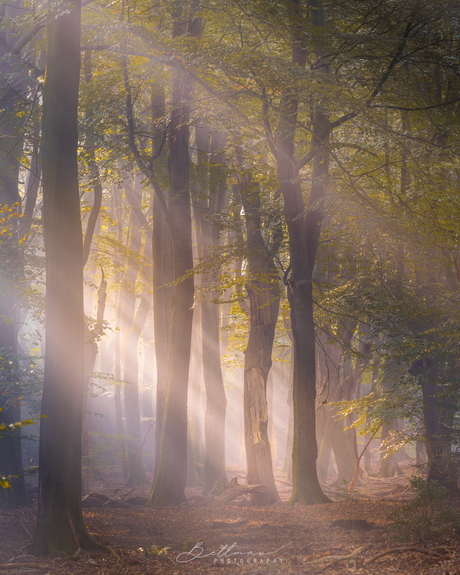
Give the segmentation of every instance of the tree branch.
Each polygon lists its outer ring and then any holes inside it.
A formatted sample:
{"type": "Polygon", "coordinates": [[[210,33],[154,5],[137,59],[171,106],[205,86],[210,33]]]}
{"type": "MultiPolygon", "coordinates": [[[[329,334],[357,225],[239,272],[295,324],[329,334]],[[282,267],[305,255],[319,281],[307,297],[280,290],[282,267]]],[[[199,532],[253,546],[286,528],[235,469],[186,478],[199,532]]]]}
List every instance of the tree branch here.
{"type": "Polygon", "coordinates": [[[278,152],[272,132],[269,119],[268,112],[268,103],[265,98],[265,89],[264,87],[262,93],[264,97],[262,104],[262,110],[263,122],[267,139],[268,144],[273,155],[276,161],[278,156],[278,152]]]}
{"type": "MultiPolygon", "coordinates": [[[[158,199],[163,215],[168,226],[172,231],[173,223],[167,204],[152,168],[146,165],[141,156],[136,144],[135,139],[134,119],[132,97],[128,74],[127,58],[124,54],[121,59],[123,79],[126,96],[126,111],[128,127],[128,138],[129,146],[139,169],[149,181],[158,199]]],[[[134,210],[137,207],[130,202],[134,210]]],[[[143,217],[139,213],[135,211],[136,215],[143,217]]],[[[139,207],[140,212],[142,212],[139,207]]]]}

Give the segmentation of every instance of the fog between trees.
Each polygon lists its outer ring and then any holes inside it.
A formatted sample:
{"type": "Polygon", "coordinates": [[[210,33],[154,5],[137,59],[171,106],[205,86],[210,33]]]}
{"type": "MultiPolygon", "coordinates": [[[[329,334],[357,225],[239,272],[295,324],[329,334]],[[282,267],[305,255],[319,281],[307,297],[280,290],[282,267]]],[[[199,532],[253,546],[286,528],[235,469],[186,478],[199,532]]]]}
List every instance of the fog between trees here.
{"type": "Polygon", "coordinates": [[[2,505],[28,505],[23,466],[39,465],[39,510],[32,551],[42,553],[92,546],[82,521],[81,500],[89,478],[109,467],[121,469],[128,487],[153,480],[149,506],[183,504],[186,487],[200,486],[209,497],[228,486],[226,467],[241,468],[249,484],[265,486],[250,495],[254,506],[279,502],[273,468],[282,468],[293,488],[290,504],[328,503],[321,485],[329,479],[354,487],[362,466],[386,476],[396,473],[404,444],[426,466],[427,478],[458,490],[456,446],[458,442],[459,270],[459,81],[458,6],[456,2],[254,1],[198,3],[167,0],[154,4],[141,2],[2,5],[1,52],[0,192],[2,204],[0,330],[2,354],[0,472],[14,488],[0,491],[2,505]],[[7,426],[42,414],[34,433],[40,444],[18,442],[21,431],[7,426]]]}

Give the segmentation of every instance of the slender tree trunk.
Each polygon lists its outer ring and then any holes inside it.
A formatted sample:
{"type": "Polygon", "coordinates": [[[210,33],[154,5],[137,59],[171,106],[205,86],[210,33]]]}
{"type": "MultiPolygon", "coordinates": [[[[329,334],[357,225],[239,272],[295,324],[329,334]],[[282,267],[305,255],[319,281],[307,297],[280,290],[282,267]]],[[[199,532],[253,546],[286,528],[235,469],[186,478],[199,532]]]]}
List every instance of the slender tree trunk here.
{"type": "MultiPolygon", "coordinates": [[[[173,280],[171,231],[166,222],[156,193],[154,193],[152,202],[153,216],[152,250],[153,256],[153,296],[155,352],[157,373],[156,407],[155,444],[155,474],[160,459],[161,439],[163,424],[166,385],[169,353],[168,342],[172,288],[167,285],[173,280]]],[[[155,128],[157,120],[165,115],[165,89],[155,86],[152,91],[151,97],[152,113],[152,129],[154,149],[159,147],[163,138],[163,134],[158,132],[155,128]]],[[[167,176],[167,163],[160,158],[156,165],[162,176],[167,176]]]]}
{"type": "Polygon", "coordinates": [[[157,371],[156,410],[155,449],[155,474],[160,458],[161,443],[164,415],[165,395],[169,355],[168,342],[169,324],[170,326],[171,289],[167,284],[172,280],[173,272],[171,264],[172,256],[171,234],[162,214],[156,198],[154,196],[153,205],[153,294],[154,317],[155,351],[157,371]]]}
{"type": "MultiPolygon", "coordinates": [[[[289,369],[287,381],[288,393],[287,397],[288,413],[288,422],[285,454],[285,458],[283,466],[283,470],[287,475],[288,481],[292,481],[292,460],[293,438],[293,392],[292,388],[293,374],[293,349],[291,346],[290,353],[289,369]]],[[[292,345],[292,334],[290,330],[290,322],[286,317],[283,321],[292,345]]]]}
{"type": "MultiPolygon", "coordinates": [[[[202,350],[203,377],[206,394],[204,484],[204,493],[208,493],[215,488],[222,491],[228,483],[225,468],[225,418],[227,405],[220,362],[219,305],[212,301],[219,295],[214,290],[201,302],[202,350]]],[[[200,258],[211,258],[213,248],[219,246],[219,239],[217,227],[211,223],[210,218],[217,218],[222,211],[226,189],[225,181],[226,171],[211,165],[224,160],[217,152],[224,146],[228,134],[220,132],[211,132],[208,126],[195,127],[197,148],[201,157],[200,168],[207,171],[207,150],[212,155],[208,171],[203,179],[207,185],[199,192],[207,192],[206,199],[197,198],[194,212],[198,246],[200,258]],[[210,146],[206,144],[211,135],[210,146]]],[[[218,270],[214,270],[208,279],[211,285],[217,280],[218,270]]]]}
{"type": "Polygon", "coordinates": [[[97,294],[98,295],[97,304],[96,323],[91,332],[87,334],[84,352],[84,360],[85,370],[84,387],[83,410],[84,418],[82,440],[82,493],[87,494],[89,490],[90,466],[91,462],[89,433],[87,407],[90,378],[89,373],[93,372],[95,367],[98,351],[98,341],[103,333],[103,325],[107,292],[107,284],[103,272],[97,294]]]}
{"type": "Polygon", "coordinates": [[[204,453],[204,449],[202,433],[202,415],[201,404],[203,371],[202,364],[201,320],[201,310],[199,306],[194,311],[192,334],[192,345],[190,375],[189,410],[189,414],[191,443],[188,455],[189,460],[193,461],[193,466],[189,465],[187,476],[187,487],[195,487],[202,484],[203,475],[204,453]],[[196,469],[197,462],[200,469],[196,469]]]}
{"type": "Polygon", "coordinates": [[[87,547],[90,542],[82,517],[81,500],[81,451],[83,392],[84,340],[82,232],[80,217],[77,156],[78,136],[77,114],[80,67],[80,2],[68,2],[63,13],[52,18],[48,26],[48,54],[46,80],[43,92],[43,143],[42,147],[44,206],[44,236],[46,260],[46,349],[42,412],[44,416],[40,426],[40,454],[38,514],[33,547],[34,552],[39,554],[63,551],[70,554],[80,547],[87,547]]]}
{"type": "Polygon", "coordinates": [[[122,346],[121,335],[123,303],[122,292],[118,292],[115,303],[115,332],[113,341],[114,347],[114,372],[115,384],[114,397],[115,419],[118,449],[121,461],[121,466],[124,480],[128,479],[127,478],[126,445],[125,438],[125,429],[123,419],[123,414],[121,394],[122,377],[121,373],[122,353],[122,346]]]}
{"type": "Polygon", "coordinates": [[[138,380],[139,367],[138,354],[138,342],[144,326],[150,306],[150,294],[142,295],[139,306],[132,324],[124,338],[124,395],[127,441],[127,467],[128,475],[125,485],[131,487],[148,483],[141,455],[141,448],[142,440],[141,435],[138,380]]]}
{"type": "Polygon", "coordinates": [[[154,332],[153,316],[150,312],[143,330],[144,355],[143,378],[143,384],[144,390],[142,396],[142,414],[144,421],[141,425],[141,431],[142,441],[145,441],[143,449],[144,464],[147,471],[153,472],[154,467],[156,420],[156,407],[154,397],[154,381],[155,359],[154,332]],[[148,433],[147,440],[145,438],[148,433]]]}
{"type": "MultiPolygon", "coordinates": [[[[288,298],[291,312],[291,325],[293,337],[294,357],[293,390],[294,422],[293,461],[293,492],[290,503],[313,504],[331,501],[323,493],[318,481],[316,467],[317,450],[315,417],[316,403],[315,328],[314,329],[312,278],[320,229],[322,214],[318,209],[313,208],[305,214],[305,207],[299,175],[294,154],[298,101],[290,88],[286,88],[282,101],[280,118],[276,139],[278,150],[277,158],[279,182],[284,201],[284,209],[289,237],[290,261],[290,278],[286,277],[288,298]]],[[[329,154],[326,146],[328,137],[328,120],[319,108],[312,115],[313,130],[311,148],[314,155],[309,205],[313,206],[325,194],[329,160],[329,154]]],[[[292,15],[292,63],[304,69],[306,62],[305,36],[299,26],[302,17],[299,0],[292,1],[294,9],[292,15]]],[[[321,26],[321,9],[311,0],[311,4],[315,11],[314,22],[321,26]]]]}
{"type": "MultiPolygon", "coordinates": [[[[168,347],[168,370],[165,395],[165,403],[160,452],[157,473],[148,505],[173,504],[182,504],[185,500],[185,490],[187,470],[187,406],[194,289],[193,278],[190,276],[174,286],[172,295],[168,347]]],[[[193,267],[193,259],[191,233],[189,134],[190,104],[193,87],[193,83],[189,76],[174,68],[171,73],[171,102],[172,108],[168,139],[169,151],[168,166],[170,186],[169,203],[169,219],[171,226],[173,265],[174,280],[184,277],[193,267]]],[[[180,36],[188,29],[190,35],[197,36],[201,22],[197,22],[192,13],[184,11],[179,5],[173,28],[173,38],[180,36]]]]}

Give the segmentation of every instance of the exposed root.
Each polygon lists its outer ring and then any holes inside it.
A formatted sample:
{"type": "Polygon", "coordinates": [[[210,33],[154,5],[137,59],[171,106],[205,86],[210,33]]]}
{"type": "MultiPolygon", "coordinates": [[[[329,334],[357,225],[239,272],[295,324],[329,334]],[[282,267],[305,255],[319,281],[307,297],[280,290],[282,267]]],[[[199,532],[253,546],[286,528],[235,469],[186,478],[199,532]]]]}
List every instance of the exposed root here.
{"type": "Polygon", "coordinates": [[[351,560],[355,559],[357,557],[364,551],[372,545],[368,543],[356,549],[350,554],[342,556],[327,556],[317,559],[308,562],[307,565],[311,565],[327,561],[331,561],[318,571],[315,573],[320,573],[325,570],[334,565],[342,561],[351,560]]]}
{"type": "Polygon", "coordinates": [[[398,547],[385,550],[372,557],[365,562],[364,565],[365,566],[386,555],[395,553],[410,552],[415,552],[429,555],[433,555],[440,558],[445,558],[438,551],[448,552],[453,551],[458,551],[458,548],[441,546],[428,549],[421,548],[413,546],[406,546],[402,547],[398,547]]]}

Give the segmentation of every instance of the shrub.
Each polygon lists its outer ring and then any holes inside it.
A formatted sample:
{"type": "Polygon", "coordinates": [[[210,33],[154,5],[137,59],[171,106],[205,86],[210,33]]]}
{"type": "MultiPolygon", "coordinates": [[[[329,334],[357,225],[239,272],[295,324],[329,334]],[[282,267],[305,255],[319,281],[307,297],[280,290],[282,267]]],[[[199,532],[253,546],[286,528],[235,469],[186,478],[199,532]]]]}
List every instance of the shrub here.
{"type": "Polygon", "coordinates": [[[460,536],[460,514],[449,505],[447,489],[436,482],[427,482],[419,477],[413,477],[410,481],[412,488],[416,491],[417,495],[414,499],[404,504],[398,509],[389,514],[388,519],[393,520],[393,534],[396,539],[411,541],[417,540],[426,543],[430,540],[438,540],[445,539],[451,535],[460,536]]]}

